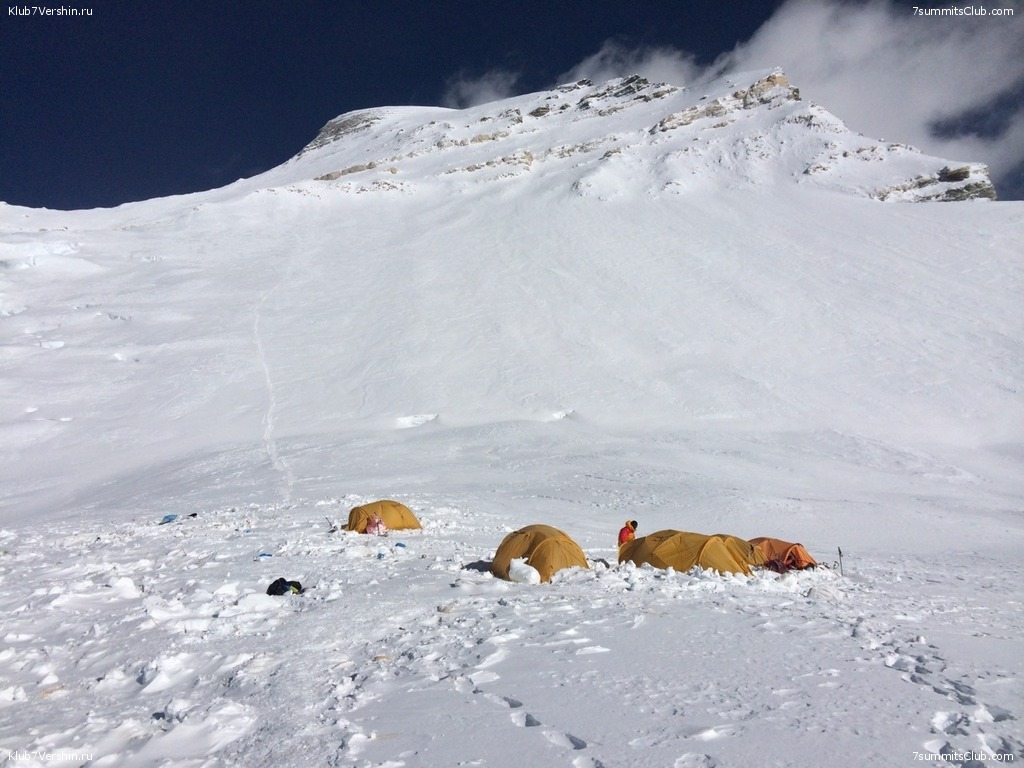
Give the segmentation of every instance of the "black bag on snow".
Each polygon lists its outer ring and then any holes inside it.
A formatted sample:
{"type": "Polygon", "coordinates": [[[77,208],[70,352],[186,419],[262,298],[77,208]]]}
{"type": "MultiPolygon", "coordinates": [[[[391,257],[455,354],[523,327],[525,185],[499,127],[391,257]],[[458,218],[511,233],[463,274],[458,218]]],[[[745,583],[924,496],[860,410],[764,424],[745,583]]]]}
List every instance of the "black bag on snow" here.
{"type": "Polygon", "coordinates": [[[275,596],[289,594],[301,594],[304,590],[299,581],[288,581],[283,578],[277,578],[268,588],[266,594],[275,596]]]}

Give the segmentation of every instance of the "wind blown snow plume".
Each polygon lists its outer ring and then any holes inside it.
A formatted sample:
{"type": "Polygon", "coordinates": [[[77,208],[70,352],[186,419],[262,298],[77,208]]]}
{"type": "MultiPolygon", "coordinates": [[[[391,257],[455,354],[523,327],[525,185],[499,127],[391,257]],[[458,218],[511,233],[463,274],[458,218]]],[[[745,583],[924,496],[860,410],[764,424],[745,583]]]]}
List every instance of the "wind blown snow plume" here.
{"type": "Polygon", "coordinates": [[[505,98],[512,94],[519,79],[515,73],[503,70],[490,72],[478,77],[462,75],[451,78],[447,85],[445,95],[442,101],[443,105],[452,108],[461,108],[483,104],[505,98]]]}
{"type": "Polygon", "coordinates": [[[751,38],[709,64],[697,64],[691,54],[667,47],[629,47],[618,41],[607,41],[600,50],[561,75],[562,82],[588,78],[598,82],[637,73],[654,80],[692,86],[734,72],[780,67],[801,86],[804,97],[830,107],[856,131],[916,146],[926,152],[942,156],[966,157],[989,164],[1001,193],[1017,200],[1024,196],[1024,111],[1021,90],[1024,86],[1024,17],[1012,3],[1002,7],[969,6],[986,10],[986,15],[926,16],[924,7],[887,2],[849,3],[832,0],[792,0],[782,6],[751,38]]]}
{"type": "Polygon", "coordinates": [[[1020,173],[1024,167],[1024,105],[1020,97],[1024,82],[1024,19],[1019,15],[997,15],[999,7],[983,6],[989,14],[950,17],[917,15],[913,6],[876,2],[860,4],[792,0],[781,8],[756,34],[714,65],[721,71],[781,65],[803,87],[806,95],[840,113],[854,130],[914,145],[929,153],[972,158],[990,165],[998,188],[1006,183],[1013,198],[1024,194],[1020,173]]]}

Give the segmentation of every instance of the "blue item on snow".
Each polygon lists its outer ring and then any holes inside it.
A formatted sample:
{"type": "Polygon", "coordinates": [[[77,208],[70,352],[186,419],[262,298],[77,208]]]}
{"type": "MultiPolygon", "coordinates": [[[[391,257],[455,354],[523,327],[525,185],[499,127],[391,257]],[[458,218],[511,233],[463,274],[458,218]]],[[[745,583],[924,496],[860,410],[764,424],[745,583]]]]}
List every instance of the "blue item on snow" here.
{"type": "Polygon", "coordinates": [[[175,514],[166,514],[163,518],[159,524],[161,525],[166,524],[172,522],[177,519],[178,516],[175,514]]]}

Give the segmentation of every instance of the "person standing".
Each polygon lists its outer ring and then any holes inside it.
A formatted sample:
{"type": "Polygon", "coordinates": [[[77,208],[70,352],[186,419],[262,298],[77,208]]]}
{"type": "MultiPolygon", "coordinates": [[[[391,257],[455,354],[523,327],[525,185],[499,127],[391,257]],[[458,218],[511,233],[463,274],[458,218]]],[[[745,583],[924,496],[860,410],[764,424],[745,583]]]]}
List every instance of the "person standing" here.
{"type": "Polygon", "coordinates": [[[635,533],[638,523],[634,520],[627,520],[622,529],[620,529],[618,536],[618,543],[620,547],[626,543],[635,539],[635,533]]]}

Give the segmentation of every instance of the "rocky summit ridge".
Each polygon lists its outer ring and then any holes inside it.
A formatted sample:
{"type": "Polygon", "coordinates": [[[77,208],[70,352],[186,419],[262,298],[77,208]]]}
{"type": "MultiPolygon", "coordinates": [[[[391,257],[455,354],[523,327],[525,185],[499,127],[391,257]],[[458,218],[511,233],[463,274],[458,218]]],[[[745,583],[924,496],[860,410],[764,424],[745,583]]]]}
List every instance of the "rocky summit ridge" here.
{"type": "Polygon", "coordinates": [[[984,164],[951,161],[927,155],[905,144],[872,139],[854,131],[826,109],[803,99],[781,70],[732,75],[700,86],[684,87],[652,82],[636,74],[599,84],[586,80],[461,110],[432,107],[388,107],[351,112],[332,119],[296,157],[277,170],[289,182],[312,180],[348,192],[416,192],[436,185],[457,188],[486,181],[515,185],[560,174],[554,186],[564,185],[580,196],[609,199],[640,194],[690,194],[721,187],[747,189],[790,183],[885,201],[949,201],[997,198],[984,164]]]}

